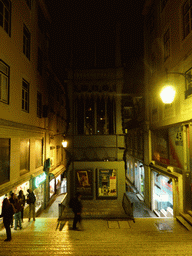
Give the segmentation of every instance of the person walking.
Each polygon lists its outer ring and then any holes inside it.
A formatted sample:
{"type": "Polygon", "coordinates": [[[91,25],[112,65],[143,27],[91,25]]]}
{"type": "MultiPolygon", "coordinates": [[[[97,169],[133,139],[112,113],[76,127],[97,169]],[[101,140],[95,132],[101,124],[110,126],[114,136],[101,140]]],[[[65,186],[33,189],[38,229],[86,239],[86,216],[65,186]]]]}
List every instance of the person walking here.
{"type": "Polygon", "coordinates": [[[2,212],[0,216],[2,218],[3,216],[3,221],[5,229],[6,229],[7,239],[3,240],[6,241],[11,241],[12,237],[11,236],[11,227],[10,229],[11,222],[13,218],[13,215],[15,211],[14,207],[10,202],[8,198],[5,198],[3,201],[2,212]]]}
{"type": "Polygon", "coordinates": [[[33,220],[34,222],[35,220],[35,204],[36,198],[32,190],[33,189],[28,189],[27,191],[28,193],[27,198],[27,202],[29,205],[29,217],[28,221],[30,222],[31,214],[32,212],[33,220]]]}
{"type": "Polygon", "coordinates": [[[21,215],[22,205],[21,207],[22,203],[21,201],[16,195],[14,207],[15,207],[15,215],[14,213],[15,223],[14,230],[17,230],[18,225],[20,229],[22,229],[21,222],[21,215]]]}
{"type": "Polygon", "coordinates": [[[73,226],[73,230],[80,230],[76,228],[78,227],[76,226],[79,221],[79,223],[80,227],[81,225],[81,229],[82,231],[82,226],[81,222],[82,218],[81,219],[82,207],[83,209],[82,205],[81,198],[82,195],[78,192],[77,192],[75,197],[72,200],[70,204],[71,204],[71,207],[74,213],[73,226]]]}
{"type": "Polygon", "coordinates": [[[18,199],[21,200],[21,208],[22,206],[21,213],[21,221],[23,222],[24,211],[25,201],[25,197],[23,193],[23,190],[20,190],[19,192],[18,199]]]}

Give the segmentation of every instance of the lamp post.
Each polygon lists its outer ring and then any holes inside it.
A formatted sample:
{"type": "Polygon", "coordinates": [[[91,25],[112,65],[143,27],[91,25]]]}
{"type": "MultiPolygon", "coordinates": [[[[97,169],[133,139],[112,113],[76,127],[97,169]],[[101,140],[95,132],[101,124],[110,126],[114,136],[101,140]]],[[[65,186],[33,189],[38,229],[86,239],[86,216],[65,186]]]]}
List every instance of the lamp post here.
{"type": "MultiPolygon", "coordinates": [[[[160,94],[160,96],[164,104],[171,104],[174,100],[176,94],[176,90],[175,90],[174,86],[172,86],[169,82],[168,84],[164,86],[160,94]]],[[[192,79],[192,75],[188,73],[172,72],[168,72],[166,69],[166,73],[167,75],[170,74],[175,74],[184,76],[185,79],[188,78],[192,79]]]]}

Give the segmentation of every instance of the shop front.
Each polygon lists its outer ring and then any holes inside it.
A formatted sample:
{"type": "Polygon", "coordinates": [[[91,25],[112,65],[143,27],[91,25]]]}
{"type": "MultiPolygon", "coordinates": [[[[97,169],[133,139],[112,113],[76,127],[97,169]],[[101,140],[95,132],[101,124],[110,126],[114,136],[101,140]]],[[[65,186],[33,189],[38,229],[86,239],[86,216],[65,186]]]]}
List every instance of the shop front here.
{"type": "Polygon", "coordinates": [[[46,174],[44,171],[43,173],[33,178],[32,183],[32,189],[36,197],[36,203],[35,207],[36,206],[35,210],[36,214],[37,212],[42,210],[43,208],[44,210],[45,194],[46,178],[46,174]]]}
{"type": "Polygon", "coordinates": [[[50,171],[49,176],[49,199],[51,199],[55,194],[66,193],[67,187],[67,181],[65,177],[64,179],[64,173],[65,169],[63,165],[62,165],[55,169],[50,171]]]}
{"type": "Polygon", "coordinates": [[[172,179],[157,172],[153,171],[152,172],[152,205],[153,210],[157,216],[162,217],[173,217],[173,190],[172,179]]]}
{"type": "MultiPolygon", "coordinates": [[[[20,184],[19,185],[14,187],[9,191],[0,197],[0,214],[2,211],[2,205],[4,198],[10,198],[11,193],[16,193],[14,194],[19,195],[19,191],[22,190],[25,196],[26,197],[28,193],[27,191],[29,188],[29,181],[25,181],[27,182],[24,182],[20,184]]],[[[25,204],[25,209],[27,206],[27,204],[25,204]]],[[[0,221],[1,224],[2,220],[2,218],[0,221]]]]}

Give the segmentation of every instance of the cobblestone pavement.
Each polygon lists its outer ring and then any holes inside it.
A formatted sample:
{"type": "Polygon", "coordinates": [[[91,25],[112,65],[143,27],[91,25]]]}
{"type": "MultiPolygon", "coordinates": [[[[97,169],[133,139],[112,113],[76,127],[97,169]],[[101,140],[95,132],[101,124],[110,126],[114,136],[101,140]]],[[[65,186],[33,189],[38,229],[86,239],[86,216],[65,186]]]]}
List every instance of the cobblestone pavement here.
{"type": "Polygon", "coordinates": [[[192,232],[188,231],[173,218],[136,218],[135,223],[130,220],[109,220],[109,221],[101,219],[83,219],[83,231],[74,231],[71,229],[72,225],[72,220],[58,222],[57,218],[45,218],[39,217],[34,221],[28,222],[26,218],[24,221],[22,230],[12,230],[12,240],[9,242],[4,242],[5,237],[6,239],[5,229],[0,231],[0,256],[6,256],[59,255],[98,256],[103,255],[107,256],[111,255],[120,256],[124,255],[137,256],[149,256],[147,255],[166,256],[175,255],[182,256],[192,256],[192,232]]]}

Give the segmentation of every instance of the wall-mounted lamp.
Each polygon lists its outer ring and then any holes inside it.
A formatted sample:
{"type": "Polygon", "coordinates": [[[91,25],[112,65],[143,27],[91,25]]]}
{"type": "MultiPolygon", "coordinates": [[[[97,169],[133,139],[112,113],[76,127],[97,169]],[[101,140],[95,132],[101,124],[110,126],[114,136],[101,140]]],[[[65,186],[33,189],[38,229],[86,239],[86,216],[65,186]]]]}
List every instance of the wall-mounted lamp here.
{"type": "Polygon", "coordinates": [[[62,146],[65,148],[67,148],[67,141],[64,139],[62,142],[62,146]]]}
{"type": "MultiPolygon", "coordinates": [[[[176,90],[175,90],[174,86],[173,86],[169,83],[165,85],[162,90],[160,94],[161,100],[162,98],[163,103],[167,104],[171,104],[174,100],[176,94],[176,90]]],[[[185,79],[188,78],[192,79],[192,75],[188,73],[172,72],[168,72],[166,69],[166,73],[167,75],[170,74],[174,74],[181,75],[185,77],[185,79]]]]}
{"type": "Polygon", "coordinates": [[[62,135],[64,138],[61,143],[62,143],[62,145],[65,149],[67,146],[67,141],[65,139],[65,134],[63,133],[60,133],[56,134],[50,135],[52,134],[49,135],[50,141],[52,138],[53,140],[55,136],[62,135]]]}

